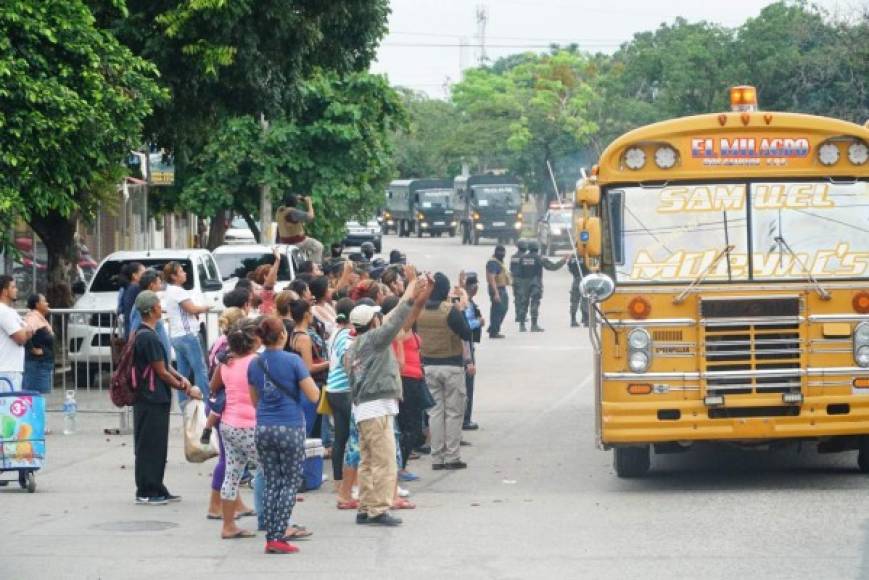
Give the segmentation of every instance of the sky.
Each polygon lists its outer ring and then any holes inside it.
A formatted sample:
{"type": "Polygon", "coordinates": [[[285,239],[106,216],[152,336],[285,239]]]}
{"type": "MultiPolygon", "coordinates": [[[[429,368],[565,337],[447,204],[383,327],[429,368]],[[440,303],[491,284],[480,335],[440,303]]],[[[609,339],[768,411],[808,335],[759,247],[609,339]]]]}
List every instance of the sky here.
{"type": "MultiPolygon", "coordinates": [[[[380,46],[376,62],[371,67],[373,72],[387,74],[391,83],[427,93],[432,97],[445,98],[448,84],[461,81],[461,70],[477,65],[480,54],[477,18],[478,7],[486,14],[486,53],[490,60],[517,52],[542,51],[551,43],[578,43],[583,51],[611,53],[636,33],[655,29],[663,22],[671,22],[679,15],[692,22],[704,20],[730,27],[738,26],[748,18],[756,16],[772,0],[611,0],[605,3],[598,0],[392,0],[388,34],[380,46]]],[[[869,0],[814,0],[833,14],[853,10],[869,0]]]]}

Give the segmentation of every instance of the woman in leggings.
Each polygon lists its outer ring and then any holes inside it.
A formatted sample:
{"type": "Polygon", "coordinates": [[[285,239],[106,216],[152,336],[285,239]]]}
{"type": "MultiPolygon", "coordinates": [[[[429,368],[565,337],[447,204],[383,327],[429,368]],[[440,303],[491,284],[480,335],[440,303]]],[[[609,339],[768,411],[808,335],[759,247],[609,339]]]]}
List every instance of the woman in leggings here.
{"type": "Polygon", "coordinates": [[[353,339],[349,315],[355,305],[351,299],[343,298],[336,303],[336,326],[328,346],[330,364],[328,379],[325,389],[329,404],[332,410],[335,431],[332,455],[333,478],[338,488],[337,509],[358,509],[358,502],[352,499],[351,491],[356,475],[355,468],[344,464],[345,450],[350,432],[351,396],[348,377],[344,369],[343,358],[353,339]]]}
{"type": "Polygon", "coordinates": [[[225,455],[226,470],[220,494],[222,502],[223,523],[221,537],[227,539],[254,537],[252,532],[240,528],[235,524],[236,504],[241,478],[248,463],[256,463],[257,457],[255,442],[256,413],[251,399],[248,378],[248,368],[255,357],[255,351],[259,346],[255,323],[249,319],[244,319],[235,325],[227,335],[228,344],[232,355],[227,362],[221,363],[212,380],[212,387],[224,386],[226,398],[225,407],[220,419],[220,429],[225,455]]]}
{"type": "Polygon", "coordinates": [[[300,356],[283,351],[288,337],[282,321],[275,318],[265,318],[259,322],[257,333],[266,349],[248,368],[248,379],[251,397],[256,407],[256,448],[263,470],[265,481],[263,520],[267,532],[265,553],[282,554],[297,552],[298,548],[289,542],[288,525],[296,499],[296,493],[302,482],[305,456],[305,420],[301,404],[302,396],[313,402],[318,400],[320,392],[300,356]]]}

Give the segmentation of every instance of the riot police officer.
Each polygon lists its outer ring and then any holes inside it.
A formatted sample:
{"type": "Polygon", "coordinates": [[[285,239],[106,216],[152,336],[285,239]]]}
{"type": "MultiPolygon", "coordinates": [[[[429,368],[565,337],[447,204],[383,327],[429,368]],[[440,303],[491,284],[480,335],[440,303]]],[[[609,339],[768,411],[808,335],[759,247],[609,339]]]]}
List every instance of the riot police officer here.
{"type": "Polygon", "coordinates": [[[588,326],[589,315],[587,300],[581,296],[580,287],[581,279],[588,274],[588,270],[582,258],[575,256],[568,258],[568,269],[573,277],[570,292],[570,312],[571,328],[580,326],[576,319],[576,315],[580,305],[582,309],[581,316],[583,326],[588,326]]]}
{"type": "Polygon", "coordinates": [[[567,262],[567,256],[554,262],[539,255],[539,243],[535,240],[530,240],[528,246],[528,252],[521,260],[523,275],[529,279],[528,307],[530,311],[531,321],[531,332],[542,332],[545,330],[538,324],[540,300],[543,294],[543,284],[542,279],[543,269],[554,271],[560,269],[567,262]]]}
{"type": "Polygon", "coordinates": [[[524,239],[519,239],[516,244],[518,249],[512,256],[510,260],[510,272],[513,279],[514,301],[516,318],[516,322],[519,323],[521,333],[526,331],[525,325],[526,321],[525,316],[528,306],[528,295],[530,280],[524,276],[521,261],[522,257],[527,254],[528,246],[528,241],[524,239]]]}
{"type": "Polygon", "coordinates": [[[375,247],[373,243],[368,241],[362,243],[360,247],[360,251],[367,262],[371,262],[375,254],[375,247]]]}

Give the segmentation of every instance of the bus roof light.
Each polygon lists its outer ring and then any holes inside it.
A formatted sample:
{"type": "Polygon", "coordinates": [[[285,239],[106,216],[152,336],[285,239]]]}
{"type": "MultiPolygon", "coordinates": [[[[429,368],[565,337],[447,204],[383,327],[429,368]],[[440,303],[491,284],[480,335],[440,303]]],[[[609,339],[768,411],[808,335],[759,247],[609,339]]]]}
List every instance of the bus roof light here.
{"type": "Polygon", "coordinates": [[[746,85],[732,87],[730,90],[731,110],[739,112],[750,112],[758,110],[758,104],[757,93],[755,87],[746,85]]]}

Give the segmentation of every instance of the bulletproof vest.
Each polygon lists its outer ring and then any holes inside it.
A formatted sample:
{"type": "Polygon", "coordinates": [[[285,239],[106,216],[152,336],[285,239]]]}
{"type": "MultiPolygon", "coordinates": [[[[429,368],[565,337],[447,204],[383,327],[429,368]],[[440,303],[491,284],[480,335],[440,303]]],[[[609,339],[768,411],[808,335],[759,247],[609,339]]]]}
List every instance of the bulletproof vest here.
{"type": "Polygon", "coordinates": [[[421,346],[421,355],[425,358],[447,358],[461,356],[463,352],[462,339],[449,328],[448,318],[453,306],[448,302],[442,302],[437,309],[423,308],[417,321],[417,327],[418,333],[422,339],[421,346]]]}
{"type": "Polygon", "coordinates": [[[524,278],[531,279],[542,277],[542,271],[543,269],[541,260],[538,255],[526,254],[521,258],[521,267],[524,278]]]}
{"type": "Polygon", "coordinates": [[[511,275],[515,278],[519,278],[523,277],[521,270],[521,260],[525,253],[516,251],[518,252],[513,254],[510,260],[510,271],[511,275]]]}

